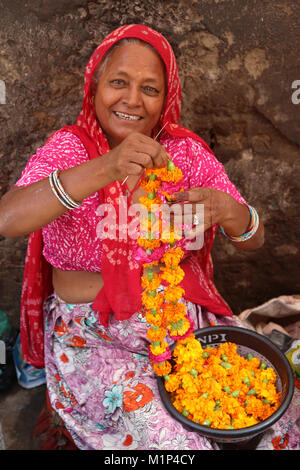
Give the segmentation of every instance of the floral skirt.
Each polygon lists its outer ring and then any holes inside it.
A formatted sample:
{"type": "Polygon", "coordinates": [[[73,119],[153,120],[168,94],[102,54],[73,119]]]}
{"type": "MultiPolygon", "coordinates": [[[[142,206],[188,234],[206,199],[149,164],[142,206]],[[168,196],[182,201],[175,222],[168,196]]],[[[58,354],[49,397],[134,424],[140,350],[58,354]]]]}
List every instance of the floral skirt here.
{"type": "MultiPolygon", "coordinates": [[[[148,341],[146,337],[147,325],[142,314],[136,313],[129,320],[117,321],[112,317],[107,329],[99,323],[97,313],[92,310],[92,304],[68,304],[54,294],[45,302],[45,364],[48,394],[52,408],[58,413],[78,449],[89,450],[216,450],[220,448],[217,444],[194,432],[189,432],[170,416],[161,402],[156,379],[148,359],[148,341]]],[[[283,417],[263,437],[258,445],[257,449],[272,449],[277,448],[300,449],[300,393],[297,389],[298,394],[283,417]]],[[[236,317],[217,316],[188,301],[186,305],[188,315],[193,321],[196,329],[212,325],[243,326],[236,317]]]]}

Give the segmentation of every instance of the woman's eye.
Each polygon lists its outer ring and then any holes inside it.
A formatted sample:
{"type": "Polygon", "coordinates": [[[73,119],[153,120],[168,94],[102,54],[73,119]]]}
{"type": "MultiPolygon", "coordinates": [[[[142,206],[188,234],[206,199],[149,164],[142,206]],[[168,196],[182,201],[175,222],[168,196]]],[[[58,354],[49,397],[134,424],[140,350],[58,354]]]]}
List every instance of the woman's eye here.
{"type": "Polygon", "coordinates": [[[145,86],[144,89],[145,92],[149,94],[155,95],[159,94],[159,91],[153,87],[149,86],[145,86]]]}
{"type": "Polygon", "coordinates": [[[112,79],[110,83],[115,86],[123,86],[125,85],[125,81],[121,79],[114,79],[113,81],[112,79]]]}

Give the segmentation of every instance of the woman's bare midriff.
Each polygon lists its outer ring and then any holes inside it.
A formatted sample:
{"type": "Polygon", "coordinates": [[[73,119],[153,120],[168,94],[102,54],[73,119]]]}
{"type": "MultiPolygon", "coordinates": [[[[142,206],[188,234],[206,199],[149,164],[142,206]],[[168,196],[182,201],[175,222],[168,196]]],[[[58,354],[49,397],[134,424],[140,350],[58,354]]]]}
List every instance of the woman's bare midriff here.
{"type": "Polygon", "coordinates": [[[52,280],[54,289],[57,295],[63,300],[69,303],[85,303],[92,302],[103,285],[102,274],[97,272],[75,271],[65,271],[52,267],[52,280]]]}
{"type": "MultiPolygon", "coordinates": [[[[61,299],[69,303],[86,303],[93,302],[100,289],[103,287],[103,281],[102,274],[97,272],[75,271],[65,271],[52,267],[52,276],[53,286],[56,293],[61,299]]],[[[159,272],[161,266],[156,266],[154,271],[159,272]]]]}

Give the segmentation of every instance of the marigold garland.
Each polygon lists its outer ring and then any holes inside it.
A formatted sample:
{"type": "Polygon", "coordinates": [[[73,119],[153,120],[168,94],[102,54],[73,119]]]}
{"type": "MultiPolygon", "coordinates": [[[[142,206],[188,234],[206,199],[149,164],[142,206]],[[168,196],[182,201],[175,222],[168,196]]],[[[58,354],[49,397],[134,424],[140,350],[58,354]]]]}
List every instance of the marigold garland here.
{"type": "Polygon", "coordinates": [[[192,420],[207,426],[223,429],[234,429],[254,425],[270,416],[278,408],[280,394],[276,389],[276,375],[273,369],[263,366],[258,358],[243,358],[237,354],[236,345],[232,343],[224,343],[217,348],[203,349],[193,334],[193,324],[187,315],[185,304],[181,301],[184,295],[184,289],[179,285],[184,277],[184,272],[179,265],[184,255],[183,250],[175,244],[181,237],[173,223],[168,227],[163,226],[160,215],[156,211],[163,203],[163,198],[170,201],[170,193],[161,187],[163,183],[178,183],[182,177],[182,173],[170,159],[167,168],[149,169],[145,171],[141,184],[147,195],[140,198],[140,202],[144,204],[148,212],[148,218],[141,222],[142,234],[137,241],[138,245],[146,251],[147,255],[151,255],[154,250],[163,246],[167,247],[160,259],[143,265],[146,274],[142,276],[142,301],[148,326],[147,337],[150,341],[149,356],[153,369],[156,374],[165,378],[165,387],[171,394],[173,404],[178,411],[192,420]],[[169,361],[172,355],[166,337],[177,342],[173,354],[175,365],[173,369],[169,361]],[[167,286],[160,290],[162,282],[167,286]],[[160,264],[160,273],[156,268],[160,264]]]}
{"type": "Polygon", "coordinates": [[[163,204],[163,197],[169,200],[170,194],[162,188],[162,182],[176,183],[182,179],[182,173],[169,158],[168,166],[164,168],[146,170],[140,185],[148,194],[140,198],[140,202],[145,205],[148,212],[148,218],[140,222],[144,234],[137,241],[140,247],[150,252],[163,245],[169,245],[169,249],[165,252],[160,261],[166,265],[160,268],[160,274],[154,273],[154,264],[143,265],[147,273],[142,278],[142,302],[146,311],[146,320],[149,325],[147,336],[150,342],[149,355],[155,373],[160,376],[167,376],[171,370],[171,366],[168,360],[171,356],[170,350],[166,340],[167,336],[172,337],[184,337],[191,328],[191,323],[186,314],[185,305],[179,302],[185,291],[178,285],[184,277],[184,271],[178,266],[183,256],[183,251],[174,245],[181,237],[172,223],[168,226],[163,226],[161,218],[157,213],[157,208],[163,204]],[[168,285],[163,292],[158,292],[162,281],[168,285]]]}

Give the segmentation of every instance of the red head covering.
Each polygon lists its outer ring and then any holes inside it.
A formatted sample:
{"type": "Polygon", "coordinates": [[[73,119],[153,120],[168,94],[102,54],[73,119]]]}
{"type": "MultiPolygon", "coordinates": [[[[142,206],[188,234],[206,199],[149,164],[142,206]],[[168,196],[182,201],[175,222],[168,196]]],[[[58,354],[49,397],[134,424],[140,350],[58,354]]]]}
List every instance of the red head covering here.
{"type": "MultiPolygon", "coordinates": [[[[109,144],[94,113],[92,77],[106,52],[115,44],[123,38],[138,38],[153,46],[159,54],[166,67],[168,93],[160,124],[169,135],[175,137],[191,137],[199,141],[210,151],[206,143],[195,134],[179,125],[181,102],[181,89],[176,59],[169,43],[160,33],[146,26],[133,24],[121,27],[109,34],[93,53],[86,67],[83,107],[75,125],[62,127],[58,132],[67,130],[77,135],[83,143],[91,159],[109,152],[109,144]]],[[[114,314],[116,319],[123,320],[129,318],[141,306],[141,287],[140,282],[142,266],[133,260],[131,241],[124,241],[117,236],[115,240],[103,239],[103,255],[101,269],[104,285],[94,301],[93,308],[97,311],[103,324],[107,325],[110,313],[114,314]],[[118,253],[117,263],[112,264],[111,253],[118,253]]],[[[38,367],[43,367],[43,329],[42,306],[44,299],[52,291],[50,267],[42,255],[42,241],[41,230],[30,235],[25,264],[21,308],[21,338],[23,355],[26,361],[38,367]]],[[[185,276],[183,283],[187,299],[199,303],[215,313],[231,315],[230,309],[218,293],[213,283],[210,250],[214,236],[214,229],[205,232],[205,245],[198,253],[194,253],[184,264],[185,276]]],[[[101,201],[105,202],[109,196],[111,201],[117,208],[125,187],[116,182],[98,191],[101,201]]]]}

